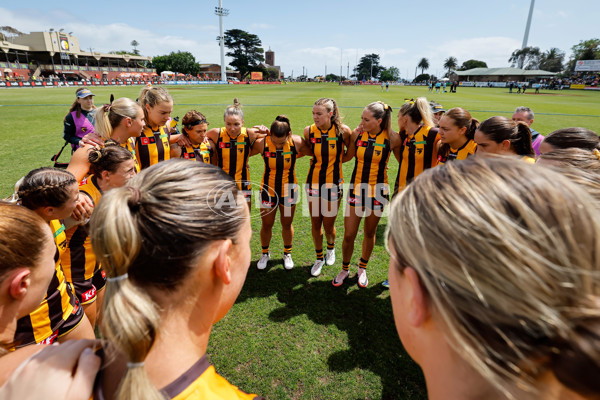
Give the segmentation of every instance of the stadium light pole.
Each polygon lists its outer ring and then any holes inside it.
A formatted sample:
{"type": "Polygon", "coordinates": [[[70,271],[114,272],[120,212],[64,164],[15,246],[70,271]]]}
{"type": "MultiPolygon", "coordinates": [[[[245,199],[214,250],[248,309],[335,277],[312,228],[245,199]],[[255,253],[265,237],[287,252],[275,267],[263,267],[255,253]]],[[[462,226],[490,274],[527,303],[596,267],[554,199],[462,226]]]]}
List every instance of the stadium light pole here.
{"type": "MultiPolygon", "coordinates": [[[[522,48],[523,50],[526,46],[527,48],[528,39],[531,23],[534,6],[535,0],[531,0],[530,8],[527,21],[525,32],[522,44],[522,48]]],[[[519,61],[519,68],[522,69],[524,60],[522,56],[519,61]]]]}
{"type": "Polygon", "coordinates": [[[221,81],[227,81],[224,54],[224,38],[223,21],[223,17],[229,15],[229,10],[222,7],[222,0],[219,0],[219,6],[215,8],[215,14],[219,16],[220,36],[218,37],[220,46],[221,66],[221,81]]]}

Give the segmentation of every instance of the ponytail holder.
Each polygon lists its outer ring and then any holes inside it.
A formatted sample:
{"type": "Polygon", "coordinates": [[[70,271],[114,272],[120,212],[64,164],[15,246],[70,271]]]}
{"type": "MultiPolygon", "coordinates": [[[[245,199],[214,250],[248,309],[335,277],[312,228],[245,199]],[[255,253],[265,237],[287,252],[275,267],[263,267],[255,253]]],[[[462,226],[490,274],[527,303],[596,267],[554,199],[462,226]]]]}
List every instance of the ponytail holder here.
{"type": "Polygon", "coordinates": [[[414,104],[414,99],[406,99],[405,97],[404,102],[407,103],[408,103],[412,105],[414,104]]]}
{"type": "Polygon", "coordinates": [[[600,160],[600,150],[596,149],[595,150],[594,148],[593,153],[596,157],[597,158],[600,160]]]}
{"type": "Polygon", "coordinates": [[[14,187],[14,191],[10,198],[4,200],[12,204],[18,204],[20,199],[18,194],[19,190],[19,189],[25,178],[26,177],[22,177],[16,182],[14,187]]]}
{"type": "Polygon", "coordinates": [[[134,187],[129,186],[127,187],[131,193],[131,195],[127,202],[130,207],[135,207],[140,206],[141,202],[141,197],[142,195],[139,189],[134,187]]]}
{"type": "Polygon", "coordinates": [[[384,108],[386,111],[390,108],[388,104],[386,103],[382,104],[384,105],[384,108]]]}
{"type": "Polygon", "coordinates": [[[109,112],[112,106],[112,102],[111,104],[104,104],[103,107],[104,112],[107,113],[109,112]]]}
{"type": "Polygon", "coordinates": [[[143,362],[134,363],[128,362],[127,365],[127,369],[139,368],[143,368],[145,363],[143,362]]]}
{"type": "Polygon", "coordinates": [[[128,274],[126,272],[125,274],[114,277],[108,277],[106,278],[107,282],[116,282],[121,281],[128,278],[128,274]]]}

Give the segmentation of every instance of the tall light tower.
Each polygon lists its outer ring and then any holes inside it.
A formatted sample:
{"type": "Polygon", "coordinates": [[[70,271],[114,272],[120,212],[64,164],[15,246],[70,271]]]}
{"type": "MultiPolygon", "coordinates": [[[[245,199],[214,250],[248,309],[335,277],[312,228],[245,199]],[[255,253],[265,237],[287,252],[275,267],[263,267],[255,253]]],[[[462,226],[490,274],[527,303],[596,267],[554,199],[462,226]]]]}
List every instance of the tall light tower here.
{"type": "Polygon", "coordinates": [[[218,38],[220,46],[221,66],[221,81],[227,81],[226,72],[224,53],[224,38],[223,21],[223,17],[229,15],[229,10],[222,8],[222,0],[219,0],[219,6],[215,8],[215,14],[219,16],[220,34],[218,38]]]}
{"type": "MultiPolygon", "coordinates": [[[[529,33],[532,17],[534,6],[535,0],[531,0],[530,8],[527,21],[526,28],[522,44],[522,49],[523,49],[528,46],[527,45],[529,33]]],[[[519,63],[519,68],[522,68],[524,59],[521,56],[519,63]]]]}

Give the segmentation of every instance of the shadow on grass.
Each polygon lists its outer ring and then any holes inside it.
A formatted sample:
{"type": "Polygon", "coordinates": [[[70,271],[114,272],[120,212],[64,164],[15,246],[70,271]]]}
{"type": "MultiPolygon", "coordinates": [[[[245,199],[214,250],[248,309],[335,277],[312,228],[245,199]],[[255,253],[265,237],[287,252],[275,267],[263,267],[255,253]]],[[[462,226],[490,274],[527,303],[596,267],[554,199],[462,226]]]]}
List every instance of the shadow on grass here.
{"type": "Polygon", "coordinates": [[[242,302],[248,299],[266,297],[276,295],[278,301],[285,305],[270,312],[269,318],[275,322],[284,323],[296,316],[305,314],[314,323],[322,325],[334,325],[340,330],[346,332],[348,339],[348,349],[330,354],[327,361],[330,370],[336,372],[347,372],[357,368],[371,371],[382,379],[382,399],[426,399],[425,383],[420,369],[405,352],[399,339],[395,328],[391,303],[388,296],[380,296],[386,289],[379,285],[373,285],[364,289],[357,289],[357,278],[353,272],[341,287],[333,287],[331,281],[320,278],[312,278],[309,274],[310,267],[298,267],[288,271],[281,267],[282,261],[273,259],[265,271],[257,271],[253,262],[245,286],[237,301],[242,302]]]}

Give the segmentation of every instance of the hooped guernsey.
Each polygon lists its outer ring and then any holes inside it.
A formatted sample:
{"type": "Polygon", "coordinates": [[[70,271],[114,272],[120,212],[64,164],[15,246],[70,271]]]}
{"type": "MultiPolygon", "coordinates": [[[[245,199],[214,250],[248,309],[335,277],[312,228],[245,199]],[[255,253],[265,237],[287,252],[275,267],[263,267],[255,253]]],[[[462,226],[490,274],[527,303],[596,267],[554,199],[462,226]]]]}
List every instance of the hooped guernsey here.
{"type": "Polygon", "coordinates": [[[432,167],[436,166],[438,161],[436,144],[438,137],[438,129],[422,125],[413,134],[409,135],[405,133],[400,134],[402,142],[400,152],[399,168],[394,190],[395,193],[402,189],[425,170],[432,167]]]}
{"type": "Polygon", "coordinates": [[[297,150],[291,135],[284,144],[282,148],[278,149],[272,142],[271,137],[267,136],[264,140],[264,145],[263,156],[265,167],[263,177],[261,184],[261,196],[263,196],[263,201],[273,202],[272,199],[277,198],[280,204],[289,205],[293,204],[297,194],[297,178],[295,172],[295,167],[297,155],[297,150]]]}
{"type": "Polygon", "coordinates": [[[387,173],[387,166],[391,151],[391,143],[388,131],[384,130],[374,136],[370,136],[367,131],[359,134],[355,142],[356,148],[355,165],[351,179],[348,197],[348,202],[350,206],[376,208],[380,209],[387,204],[389,197],[389,189],[387,173]]]}
{"type": "Polygon", "coordinates": [[[311,124],[309,132],[309,143],[314,154],[311,160],[306,184],[310,188],[317,189],[327,185],[326,187],[330,187],[334,185],[341,187],[343,183],[342,159],[344,146],[342,136],[336,134],[336,128],[333,124],[328,131],[324,132],[319,129],[315,124],[311,124]]]}
{"type": "MultiPolygon", "coordinates": [[[[66,235],[67,245],[64,253],[61,257],[61,261],[64,273],[68,281],[73,283],[76,293],[82,305],[95,300],[96,290],[102,289],[93,287],[91,281],[95,274],[101,269],[93,251],[89,234],[89,222],[83,225],[79,224],[66,231],[66,235]]],[[[96,207],[102,196],[102,193],[96,182],[96,178],[92,175],[85,178],[80,184],[79,191],[89,197],[96,207]]]]}
{"type": "Polygon", "coordinates": [[[161,161],[164,161],[170,159],[170,144],[169,140],[170,136],[167,126],[161,126],[155,132],[147,124],[144,128],[140,137],[135,138],[135,152],[141,169],[144,169],[161,161]]]}
{"type": "Polygon", "coordinates": [[[244,196],[249,199],[251,187],[248,161],[251,145],[249,135],[246,128],[242,127],[239,135],[235,138],[231,138],[227,132],[225,127],[222,127],[216,144],[216,149],[218,156],[218,166],[223,169],[226,173],[236,181],[238,188],[244,192],[244,196]]]}
{"type": "Polygon", "coordinates": [[[43,343],[46,339],[50,343],[57,337],[58,330],[71,315],[77,311],[74,307],[78,307],[71,285],[68,282],[63,271],[60,259],[66,248],[67,243],[64,225],[58,220],[52,220],[50,224],[56,246],[55,263],[55,272],[52,278],[43,301],[33,312],[17,321],[17,327],[14,339],[16,344],[20,346],[37,343],[43,343]]]}

